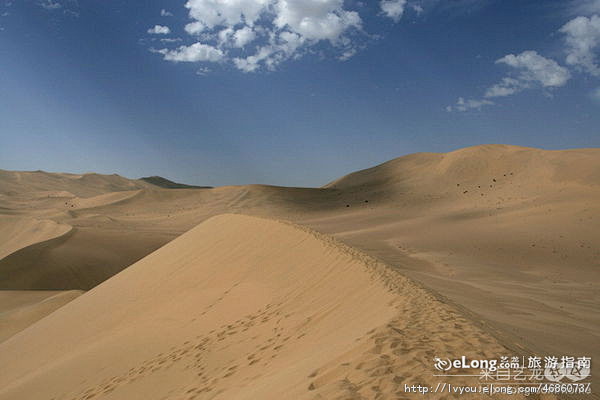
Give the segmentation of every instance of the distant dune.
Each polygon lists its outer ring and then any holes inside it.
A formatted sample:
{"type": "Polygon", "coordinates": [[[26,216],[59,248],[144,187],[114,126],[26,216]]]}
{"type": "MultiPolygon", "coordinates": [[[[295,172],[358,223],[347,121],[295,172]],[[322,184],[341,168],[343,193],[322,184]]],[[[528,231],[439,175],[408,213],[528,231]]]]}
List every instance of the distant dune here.
{"type": "Polygon", "coordinates": [[[0,194],[7,196],[16,196],[20,194],[26,194],[30,196],[38,194],[40,198],[45,197],[73,196],[84,197],[89,197],[110,192],[141,189],[148,186],[140,182],[125,178],[118,175],[104,175],[92,173],[82,174],[52,173],[41,171],[10,171],[0,170],[0,194]]]}
{"type": "MultiPolygon", "coordinates": [[[[168,263],[188,270],[186,254],[204,267],[215,261],[207,250],[202,256],[186,252],[205,248],[199,239],[183,250],[180,236],[195,227],[202,238],[220,235],[217,220],[232,230],[237,223],[246,236],[235,243],[226,240],[232,256],[219,261],[236,269],[260,261],[268,264],[279,239],[275,226],[292,230],[294,238],[301,231],[281,223],[227,216],[204,222],[219,214],[244,214],[273,219],[284,219],[331,236],[390,265],[399,275],[418,283],[479,329],[518,355],[532,353],[600,357],[600,292],[600,149],[546,150],[504,145],[481,145],[446,153],[419,153],[397,158],[372,168],[352,173],[317,189],[251,185],[210,188],[166,188],[140,180],[130,180],[114,175],[80,175],[0,171],[0,222],[7,221],[0,228],[0,289],[17,291],[44,290],[93,290],[8,340],[0,350],[2,361],[11,343],[59,314],[66,324],[70,307],[90,302],[110,316],[118,306],[95,292],[121,281],[158,254],[173,254],[168,263]],[[255,236],[261,240],[261,253],[235,267],[236,250],[254,242],[255,236]],[[178,252],[164,252],[171,244],[178,252]]],[[[160,313],[163,323],[177,327],[169,340],[178,340],[189,332],[165,315],[174,312],[176,322],[182,316],[172,309],[187,289],[173,285],[173,299],[161,293],[156,302],[146,301],[160,313]]],[[[103,331],[139,329],[126,315],[135,315],[135,320],[150,321],[141,307],[123,308],[122,318],[102,326],[103,331]]],[[[33,387],[40,388],[64,370],[47,360],[38,380],[29,374],[33,387]]],[[[205,320],[197,315],[195,323],[218,324],[210,335],[199,327],[201,338],[218,341],[225,320],[205,320]]],[[[97,357],[105,340],[95,336],[75,353],[97,357]]],[[[194,300],[201,304],[220,298],[225,289],[220,287],[194,300]]],[[[130,360],[141,362],[159,356],[145,351],[142,344],[130,360]]],[[[293,380],[299,387],[280,386],[299,394],[314,381],[293,380]]],[[[238,379],[213,385],[214,393],[229,384],[233,390],[246,382],[238,379]]],[[[291,283],[270,281],[261,290],[281,290],[291,283]]],[[[309,268],[286,259],[279,268],[301,268],[309,268]]],[[[23,360],[18,371],[31,371],[33,359],[23,360]]],[[[316,398],[337,398],[317,389],[309,391],[316,398]]],[[[416,364],[431,356],[427,353],[411,353],[416,364]]],[[[18,382],[5,395],[27,392],[18,382]]],[[[372,306],[388,318],[389,309],[378,303],[372,306]]],[[[65,381],[49,387],[66,391],[65,381]]],[[[77,366],[76,356],[65,368],[77,366]]],[[[328,343],[323,335],[313,343],[328,343]]],[[[329,277],[320,276],[326,286],[330,284],[329,277]]],[[[74,330],[73,343],[82,340],[74,330]]],[[[360,320],[359,325],[370,325],[375,322],[360,320]]],[[[41,353],[48,360],[57,354],[41,353]]],[[[311,280],[314,271],[303,270],[311,280]]],[[[81,321],[86,311],[77,311],[81,321]]],[[[224,271],[223,282],[231,280],[224,271]]],[[[313,386],[326,390],[318,381],[313,386]]]]}
{"type": "Polygon", "coordinates": [[[437,354],[464,354],[470,357],[490,357],[505,350],[492,337],[478,329],[445,304],[380,263],[325,236],[287,224],[246,216],[224,215],[209,220],[0,345],[0,363],[11,366],[0,371],[0,399],[66,398],[71,399],[109,398],[114,399],[327,399],[398,398],[404,383],[432,383],[432,357],[437,354]]]}
{"type": "Polygon", "coordinates": [[[154,176],[137,179],[128,179],[116,174],[108,175],[93,173],[80,174],[60,173],[53,173],[42,171],[8,171],[0,169],[0,196],[9,196],[17,198],[18,194],[24,194],[30,198],[35,198],[80,197],[84,198],[114,192],[153,188],[154,187],[170,189],[197,188],[211,188],[208,186],[196,186],[177,183],[159,176],[154,176]]]}

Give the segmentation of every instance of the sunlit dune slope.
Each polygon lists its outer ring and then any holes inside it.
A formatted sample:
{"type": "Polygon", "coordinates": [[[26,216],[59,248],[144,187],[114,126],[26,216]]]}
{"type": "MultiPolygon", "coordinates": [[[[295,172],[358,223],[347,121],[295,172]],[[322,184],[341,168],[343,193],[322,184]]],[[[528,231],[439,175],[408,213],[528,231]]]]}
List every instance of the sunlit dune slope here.
{"type": "Polygon", "coordinates": [[[461,149],[447,153],[417,153],[395,159],[374,167],[349,174],[324,186],[326,188],[335,188],[358,193],[362,192],[391,201],[405,197],[430,195],[429,202],[450,201],[459,207],[462,203],[475,201],[492,205],[491,199],[498,200],[500,196],[510,197],[512,193],[515,200],[557,193],[569,185],[579,185],[583,187],[600,187],[600,149],[580,149],[551,151],[507,145],[481,145],[461,149]],[[479,199],[473,196],[484,197],[479,199]]]}
{"type": "Polygon", "coordinates": [[[402,395],[404,383],[433,383],[433,356],[459,354],[474,357],[495,357],[506,352],[496,341],[461,317],[459,313],[378,262],[323,235],[285,223],[248,216],[220,215],[207,221],[0,345],[0,363],[11,366],[0,370],[0,399],[285,399],[395,399],[402,395]]]}

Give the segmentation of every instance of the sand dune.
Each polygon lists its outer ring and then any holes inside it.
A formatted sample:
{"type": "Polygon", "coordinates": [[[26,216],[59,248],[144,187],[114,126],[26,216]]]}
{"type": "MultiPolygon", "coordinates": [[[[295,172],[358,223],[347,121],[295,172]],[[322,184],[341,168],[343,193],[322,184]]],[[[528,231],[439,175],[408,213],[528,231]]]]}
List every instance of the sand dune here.
{"type": "Polygon", "coordinates": [[[290,224],[246,216],[222,215],[207,221],[0,345],[0,363],[12,367],[0,370],[0,399],[89,399],[94,398],[127,399],[319,399],[397,398],[403,395],[403,383],[433,383],[431,359],[439,354],[464,354],[471,357],[495,357],[508,351],[453,309],[382,264],[327,237],[290,224]]]}
{"type": "Polygon", "coordinates": [[[141,189],[149,185],[137,180],[132,180],[116,175],[104,175],[92,173],[84,174],[50,173],[42,171],[10,171],[0,170],[0,180],[3,184],[0,188],[0,194],[9,195],[16,195],[26,193],[46,192],[55,193],[62,191],[80,197],[89,197],[105,193],[119,191],[141,189]]]}
{"type": "Polygon", "coordinates": [[[328,234],[379,259],[446,299],[467,319],[481,325],[499,341],[517,348],[519,354],[528,353],[600,357],[600,312],[599,276],[600,256],[600,148],[552,151],[501,145],[483,145],[445,153],[421,153],[402,157],[363,171],[355,172],[320,188],[289,188],[260,185],[232,186],[209,189],[164,189],[131,179],[133,186],[106,176],[92,176],[85,180],[64,174],[0,172],[0,216],[48,220],[74,229],[59,237],[34,244],[35,238],[0,261],[0,289],[27,290],[90,289],[211,217],[227,212],[290,220],[328,234]]]}
{"type": "Polygon", "coordinates": [[[138,232],[126,230],[107,230],[97,232],[93,229],[75,228],[65,235],[43,242],[34,244],[15,252],[0,260],[0,289],[19,290],[88,290],[155,250],[174,237],[153,233],[138,232]]]}
{"type": "Polygon", "coordinates": [[[488,321],[506,335],[504,340],[521,345],[541,354],[566,352],[599,357],[600,297],[598,290],[600,259],[600,149],[549,151],[511,146],[488,145],[463,149],[447,154],[417,154],[394,160],[377,167],[346,176],[328,186],[350,191],[365,197],[379,192],[379,199],[389,199],[384,204],[344,215],[329,215],[302,221],[316,229],[333,234],[347,243],[365,250],[381,259],[488,321]]]}
{"type": "Polygon", "coordinates": [[[90,289],[211,216],[227,212],[250,213],[260,215],[286,217],[303,214],[310,209],[329,209],[328,199],[332,197],[332,193],[318,189],[284,188],[256,185],[207,189],[148,189],[134,192],[124,191],[100,195],[84,199],[73,198],[47,208],[39,207],[34,211],[38,217],[51,218],[63,224],[75,227],[69,234],[53,240],[31,245],[5,258],[0,260],[0,289],[23,290],[42,289],[47,290],[90,289]]]}
{"type": "Polygon", "coordinates": [[[0,343],[31,325],[62,306],[81,295],[82,291],[10,291],[2,290],[0,293],[0,343]]]}
{"type": "Polygon", "coordinates": [[[38,220],[33,218],[5,216],[0,215],[0,259],[1,259],[16,251],[35,243],[41,242],[55,238],[65,234],[71,230],[70,225],[60,224],[50,220],[38,220]]]}

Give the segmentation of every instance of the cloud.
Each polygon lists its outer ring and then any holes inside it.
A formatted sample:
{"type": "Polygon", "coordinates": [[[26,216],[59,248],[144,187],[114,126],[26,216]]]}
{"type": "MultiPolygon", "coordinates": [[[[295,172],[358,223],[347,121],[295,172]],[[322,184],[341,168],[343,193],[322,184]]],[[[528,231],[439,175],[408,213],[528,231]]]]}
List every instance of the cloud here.
{"type": "Polygon", "coordinates": [[[262,66],[272,71],[281,62],[295,56],[299,58],[298,49],[302,47],[307,40],[300,35],[295,33],[285,31],[276,36],[272,37],[269,44],[258,48],[255,54],[244,58],[237,57],[233,61],[237,68],[244,72],[252,72],[256,71],[262,66]]]}
{"type": "Polygon", "coordinates": [[[238,30],[233,34],[233,38],[235,47],[242,48],[247,44],[251,42],[256,38],[256,34],[252,28],[246,26],[238,30]]]}
{"type": "Polygon", "coordinates": [[[410,6],[418,15],[422,14],[424,12],[424,8],[420,5],[418,4],[414,4],[410,6]]]}
{"type": "Polygon", "coordinates": [[[267,66],[272,65],[276,62],[276,58],[273,58],[273,56],[276,52],[275,48],[271,46],[266,46],[261,48],[253,55],[249,56],[245,58],[236,58],[233,60],[236,67],[244,72],[253,72],[257,70],[260,66],[260,62],[266,62],[267,66]]]}
{"type": "MultiPolygon", "coordinates": [[[[51,12],[60,12],[64,15],[70,17],[79,17],[79,4],[78,0],[34,0],[35,4],[44,9],[51,12]]],[[[5,7],[10,7],[13,2],[9,1],[4,4],[5,7]]]]}
{"type": "Polygon", "coordinates": [[[540,55],[535,51],[528,50],[516,55],[512,54],[507,55],[497,60],[495,64],[503,64],[515,69],[516,74],[508,76],[502,78],[499,83],[493,85],[486,89],[482,99],[478,99],[464,100],[464,98],[459,98],[456,105],[446,107],[446,111],[460,111],[462,112],[473,109],[481,109],[483,106],[495,104],[489,99],[509,96],[520,92],[526,89],[536,88],[554,88],[563,86],[567,83],[571,76],[568,70],[560,65],[555,61],[544,57],[540,55]]]}
{"type": "Polygon", "coordinates": [[[590,92],[590,97],[596,104],[600,105],[600,87],[598,87],[590,92]]]}
{"type": "MultiPolygon", "coordinates": [[[[291,59],[295,59],[311,52],[310,48],[325,43],[338,54],[340,58],[347,59],[356,52],[357,47],[353,39],[356,34],[362,32],[362,20],[358,12],[348,9],[344,0],[188,0],[185,4],[191,20],[183,28],[195,41],[222,52],[218,60],[230,62],[237,68],[245,72],[251,72],[263,69],[274,70],[281,62],[291,59]]],[[[160,51],[166,60],[173,60],[171,55],[181,53],[180,48],[173,50],[164,49],[160,51]]],[[[320,52],[325,48],[319,47],[320,52]]]]}
{"type": "Polygon", "coordinates": [[[600,16],[594,15],[590,17],[580,16],[573,19],[566,23],[559,31],[566,35],[565,39],[567,47],[567,52],[566,63],[594,76],[600,76],[600,66],[597,61],[595,53],[600,46],[600,16]]]}
{"type": "Polygon", "coordinates": [[[278,0],[275,5],[276,15],[274,22],[278,29],[282,29],[286,28],[293,32],[298,34],[309,40],[328,40],[334,44],[339,41],[345,31],[353,27],[360,28],[361,24],[361,19],[358,12],[343,10],[343,0],[278,0]]]}
{"type": "Polygon", "coordinates": [[[197,42],[188,46],[181,46],[173,50],[162,49],[155,51],[163,55],[165,60],[176,62],[200,62],[204,61],[213,62],[217,62],[222,60],[224,56],[223,52],[215,47],[197,42]]]}
{"type": "Polygon", "coordinates": [[[208,75],[211,71],[211,69],[207,67],[201,67],[196,71],[196,75],[203,76],[208,75]]]}
{"type": "MultiPolygon", "coordinates": [[[[400,20],[404,12],[404,9],[408,0],[382,0],[380,3],[380,7],[384,15],[392,19],[396,22],[400,20]]],[[[423,10],[420,6],[416,6],[415,10],[418,12],[422,12],[423,10]]]]}
{"type": "Polygon", "coordinates": [[[162,38],[161,37],[160,42],[167,43],[173,43],[180,42],[183,40],[180,38],[162,38]]]}
{"type": "Polygon", "coordinates": [[[189,11],[189,17],[200,23],[208,29],[212,29],[216,26],[232,27],[238,24],[245,24],[252,26],[258,19],[261,14],[267,11],[268,6],[271,6],[272,0],[233,0],[227,1],[205,0],[188,0],[185,6],[189,11]]]}
{"type": "Polygon", "coordinates": [[[170,12],[164,9],[161,9],[160,14],[161,16],[166,17],[170,17],[174,15],[170,12]]]}
{"type": "Polygon", "coordinates": [[[535,51],[528,50],[516,55],[510,54],[501,58],[496,61],[497,64],[504,64],[516,69],[520,72],[516,78],[505,78],[504,87],[512,87],[513,89],[530,87],[530,84],[539,84],[544,87],[557,87],[564,86],[570,78],[570,74],[568,70],[560,65],[555,61],[544,57],[540,55],[535,51]]]}
{"type": "Polygon", "coordinates": [[[479,110],[484,106],[489,105],[493,105],[494,103],[492,101],[484,99],[479,100],[473,99],[466,100],[460,96],[455,105],[446,107],[446,111],[451,112],[453,111],[464,112],[474,109],[479,110]]]}
{"type": "Polygon", "coordinates": [[[43,8],[47,10],[53,10],[57,9],[62,8],[62,3],[61,5],[58,1],[50,0],[40,0],[38,4],[43,8]]]}
{"type": "Polygon", "coordinates": [[[351,48],[343,53],[337,58],[342,61],[346,61],[353,57],[357,52],[357,50],[353,48],[351,48]]]}
{"type": "Polygon", "coordinates": [[[594,14],[600,14],[600,0],[576,0],[571,2],[570,7],[571,14],[578,15],[584,15],[588,16],[594,14]]]}
{"type": "Polygon", "coordinates": [[[171,32],[169,27],[168,26],[156,25],[152,28],[148,29],[147,33],[148,32],[150,34],[168,34],[171,32]]]}
{"type": "Polygon", "coordinates": [[[508,77],[505,77],[498,83],[488,88],[485,93],[484,97],[488,98],[509,96],[518,92],[528,87],[527,83],[520,80],[508,77]]]}
{"type": "Polygon", "coordinates": [[[205,30],[206,26],[202,23],[198,21],[197,21],[190,23],[186,24],[184,28],[187,33],[191,35],[194,35],[199,34],[205,30]]]}

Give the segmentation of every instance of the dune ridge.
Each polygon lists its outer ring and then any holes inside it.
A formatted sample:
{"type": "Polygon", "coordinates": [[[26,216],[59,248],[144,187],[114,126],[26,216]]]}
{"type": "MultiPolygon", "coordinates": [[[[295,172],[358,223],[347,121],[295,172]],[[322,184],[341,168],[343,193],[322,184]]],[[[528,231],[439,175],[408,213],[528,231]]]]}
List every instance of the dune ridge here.
{"type": "MultiPolygon", "coordinates": [[[[211,217],[222,213],[238,213],[292,221],[329,235],[386,263],[462,310],[469,319],[495,333],[500,341],[533,353],[599,357],[600,317],[599,269],[600,265],[600,149],[545,150],[503,145],[481,145],[444,153],[419,153],[398,158],[368,169],[352,173],[320,188],[294,188],[259,185],[230,186],[211,189],[169,189],[146,187],[133,192],[99,193],[98,188],[85,188],[86,198],[63,192],[40,196],[37,190],[53,181],[31,185],[22,179],[19,194],[7,194],[4,175],[0,174],[0,215],[49,220],[75,228],[61,238],[27,246],[0,260],[0,289],[90,289],[211,217]]],[[[49,179],[47,173],[39,173],[33,181],[49,179]]],[[[96,185],[93,179],[85,184],[96,185]]]]}
{"type": "Polygon", "coordinates": [[[2,290],[0,293],[0,343],[26,328],[42,318],[48,315],[77,297],[83,293],[82,291],[10,291],[2,290]]]}
{"type": "Polygon", "coordinates": [[[433,383],[433,356],[461,353],[471,357],[496,357],[509,351],[491,336],[472,325],[456,311],[378,261],[327,236],[289,223],[241,215],[221,215],[210,219],[0,345],[0,362],[13,365],[0,371],[0,399],[44,398],[65,399],[109,398],[114,399],[194,399],[198,398],[231,399],[319,399],[397,398],[403,394],[403,383],[433,383]],[[55,338],[52,346],[45,345],[48,337],[55,338]]]}
{"type": "Polygon", "coordinates": [[[57,223],[51,220],[43,219],[41,220],[27,217],[23,218],[8,216],[0,216],[0,260],[8,255],[33,244],[45,241],[65,235],[73,228],[69,225],[57,223]]]}

